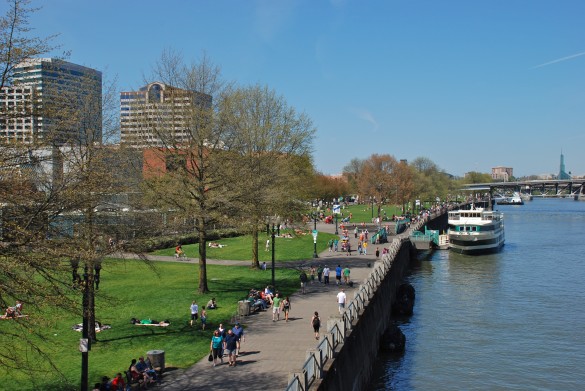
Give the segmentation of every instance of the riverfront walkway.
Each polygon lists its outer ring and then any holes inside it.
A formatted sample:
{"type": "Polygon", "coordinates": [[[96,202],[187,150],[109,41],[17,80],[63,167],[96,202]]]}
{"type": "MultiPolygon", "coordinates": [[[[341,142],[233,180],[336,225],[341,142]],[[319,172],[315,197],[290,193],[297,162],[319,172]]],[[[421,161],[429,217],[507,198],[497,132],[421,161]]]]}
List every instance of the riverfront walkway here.
{"type": "MultiPolygon", "coordinates": [[[[353,288],[343,285],[349,302],[354,296],[354,292],[369,273],[374,265],[376,247],[380,247],[380,254],[384,245],[368,245],[368,255],[357,255],[357,240],[350,229],[351,257],[345,254],[325,251],[319,254],[319,258],[306,263],[317,265],[327,265],[331,268],[330,285],[307,283],[306,295],[298,292],[290,296],[291,306],[289,322],[284,322],[282,314],[280,321],[272,322],[272,309],[240,318],[245,330],[245,341],[241,345],[241,353],[237,360],[237,367],[228,367],[226,356],[223,364],[213,367],[208,361],[206,357],[189,368],[165,373],[162,384],[157,389],[172,391],[197,390],[284,390],[288,383],[289,374],[301,368],[306,358],[307,350],[315,348],[317,344],[310,321],[314,311],[318,311],[321,319],[321,334],[327,332],[326,325],[330,316],[339,314],[336,296],[339,291],[335,278],[335,267],[340,263],[342,267],[349,265],[351,272],[351,279],[354,283],[353,288]]],[[[335,224],[318,223],[318,231],[335,233],[335,224]]],[[[207,261],[211,264],[242,264],[234,261],[207,261]]],[[[373,225],[368,225],[370,235],[375,233],[373,225]]],[[[230,328],[234,325],[225,325],[230,328]]]]}

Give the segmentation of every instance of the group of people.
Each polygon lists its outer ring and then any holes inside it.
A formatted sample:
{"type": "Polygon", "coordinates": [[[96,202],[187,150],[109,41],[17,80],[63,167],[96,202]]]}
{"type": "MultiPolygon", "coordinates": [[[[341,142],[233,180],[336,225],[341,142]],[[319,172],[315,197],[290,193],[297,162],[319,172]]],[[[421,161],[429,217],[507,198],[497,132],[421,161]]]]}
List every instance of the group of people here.
{"type": "MultiPolygon", "coordinates": [[[[339,263],[335,269],[336,283],[338,285],[344,283],[349,286],[351,282],[350,277],[350,270],[349,266],[345,266],[343,269],[339,263]]],[[[319,265],[317,269],[317,276],[318,282],[328,285],[330,282],[330,278],[331,270],[328,265],[322,266],[324,265],[319,265]]]]}
{"type": "Polygon", "coordinates": [[[207,303],[205,307],[201,311],[199,314],[199,306],[196,301],[192,301],[190,308],[191,317],[190,320],[190,326],[192,327],[195,322],[200,319],[202,330],[205,330],[207,322],[207,308],[212,310],[217,308],[217,304],[215,298],[211,298],[207,303]]]}
{"type": "Polygon", "coordinates": [[[154,384],[160,384],[161,377],[152,366],[148,359],[145,360],[143,356],[140,356],[138,360],[132,359],[129,367],[124,376],[123,372],[118,372],[112,380],[106,376],[102,377],[101,383],[95,383],[94,387],[92,391],[126,391],[132,383],[138,384],[141,389],[145,389],[154,384]]]}
{"type": "Polygon", "coordinates": [[[214,332],[210,344],[210,361],[213,361],[212,366],[215,367],[218,363],[219,358],[219,364],[223,364],[223,357],[227,354],[229,367],[235,367],[237,364],[237,357],[240,353],[241,342],[245,342],[244,331],[239,322],[236,322],[233,328],[226,330],[221,322],[218,328],[214,332]]]}

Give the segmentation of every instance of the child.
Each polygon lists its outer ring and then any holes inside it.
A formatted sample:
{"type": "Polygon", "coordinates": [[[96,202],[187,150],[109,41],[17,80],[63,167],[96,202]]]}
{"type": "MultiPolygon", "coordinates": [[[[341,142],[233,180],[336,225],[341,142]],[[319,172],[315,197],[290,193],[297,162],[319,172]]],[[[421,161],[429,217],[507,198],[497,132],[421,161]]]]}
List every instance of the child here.
{"type": "Polygon", "coordinates": [[[203,309],[201,313],[200,319],[201,321],[202,326],[202,330],[205,330],[206,324],[206,320],[207,316],[206,309],[203,309]]]}

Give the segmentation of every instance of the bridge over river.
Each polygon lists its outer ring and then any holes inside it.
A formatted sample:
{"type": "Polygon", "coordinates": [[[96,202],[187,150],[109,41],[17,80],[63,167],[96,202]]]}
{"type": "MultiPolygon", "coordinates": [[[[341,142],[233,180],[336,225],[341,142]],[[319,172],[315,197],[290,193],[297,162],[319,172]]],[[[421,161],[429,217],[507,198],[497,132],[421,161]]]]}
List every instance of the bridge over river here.
{"type": "Polygon", "coordinates": [[[478,183],[464,185],[464,189],[472,191],[484,191],[488,190],[492,196],[495,194],[507,194],[513,192],[517,192],[523,195],[529,195],[535,197],[546,197],[573,198],[576,200],[585,200],[585,196],[584,189],[585,179],[552,179],[548,180],[533,180],[506,182],[478,183]]]}

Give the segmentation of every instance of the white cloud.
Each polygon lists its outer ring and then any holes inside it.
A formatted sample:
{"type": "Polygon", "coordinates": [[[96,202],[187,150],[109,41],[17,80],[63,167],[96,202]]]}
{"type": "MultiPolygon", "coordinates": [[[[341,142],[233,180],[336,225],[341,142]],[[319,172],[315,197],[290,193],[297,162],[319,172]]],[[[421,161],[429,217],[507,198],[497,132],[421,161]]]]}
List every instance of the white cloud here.
{"type": "Polygon", "coordinates": [[[568,56],[564,57],[551,61],[532,67],[531,69],[534,69],[542,67],[561,62],[568,60],[585,55],[585,52],[581,52],[568,56]]]}
{"type": "Polygon", "coordinates": [[[379,127],[378,123],[371,112],[365,109],[357,108],[352,108],[351,111],[356,114],[359,118],[364,120],[368,122],[373,126],[372,130],[377,131],[379,127]]]}

